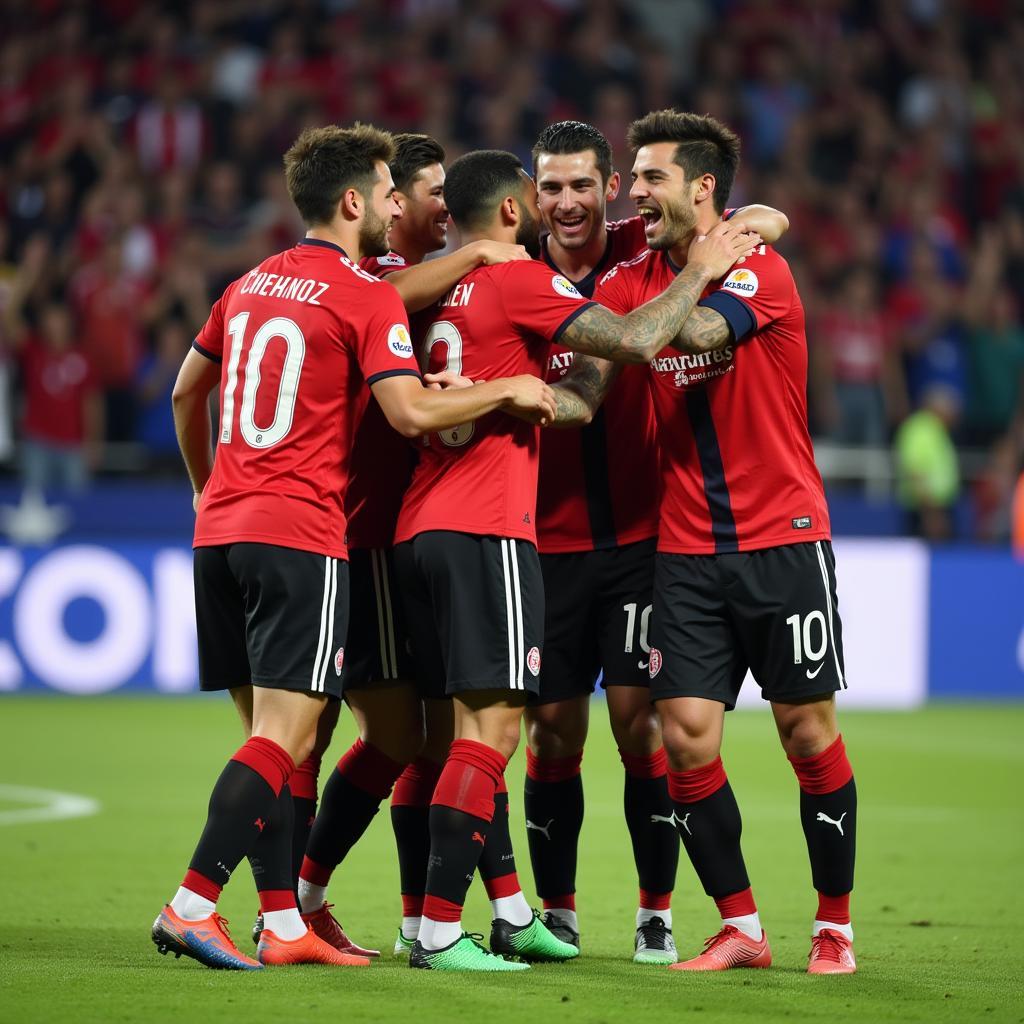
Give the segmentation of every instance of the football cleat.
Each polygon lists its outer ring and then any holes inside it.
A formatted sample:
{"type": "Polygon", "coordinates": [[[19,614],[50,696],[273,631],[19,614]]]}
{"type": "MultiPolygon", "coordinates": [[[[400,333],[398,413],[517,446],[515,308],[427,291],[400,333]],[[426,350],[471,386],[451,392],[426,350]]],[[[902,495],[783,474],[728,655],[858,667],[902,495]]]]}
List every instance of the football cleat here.
{"type": "Polygon", "coordinates": [[[579,948],[556,937],[543,922],[539,914],[535,909],[531,922],[523,926],[515,926],[502,919],[493,920],[490,938],[490,946],[493,953],[516,957],[529,962],[562,962],[579,956],[579,948]]]}
{"type": "Polygon", "coordinates": [[[356,944],[347,936],[339,922],[330,912],[333,905],[325,902],[318,911],[301,914],[303,921],[307,923],[319,937],[341,952],[364,957],[375,958],[380,956],[380,951],[362,947],[356,944]]]}
{"type": "Polygon", "coordinates": [[[573,946],[578,950],[581,948],[580,935],[568,922],[555,911],[547,910],[542,917],[542,921],[546,928],[558,939],[573,946]]]}
{"type": "Polygon", "coordinates": [[[399,928],[394,947],[394,956],[399,957],[408,956],[416,941],[415,939],[407,939],[400,928],[399,928]]]}
{"type": "Polygon", "coordinates": [[[198,921],[187,921],[179,917],[170,906],[166,905],[153,924],[151,935],[159,953],[164,955],[171,951],[177,959],[184,954],[213,969],[242,970],[261,970],[263,965],[240,952],[231,939],[226,919],[215,913],[198,921]]]}
{"type": "Polygon", "coordinates": [[[689,960],[671,965],[668,969],[688,971],[717,971],[735,968],[768,968],[771,963],[771,954],[767,939],[763,929],[760,940],[754,940],[732,925],[725,925],[720,932],[706,940],[704,949],[700,955],[689,960]]]}
{"type": "Polygon", "coordinates": [[[473,934],[464,932],[460,938],[451,944],[438,950],[426,950],[417,939],[412,947],[409,956],[409,964],[410,968],[445,971],[504,972],[529,970],[529,964],[507,960],[486,950],[480,943],[483,937],[480,933],[473,934]]]}
{"type": "Polygon", "coordinates": [[[634,963],[661,964],[675,964],[679,959],[671,928],[667,927],[662,917],[654,916],[637,928],[635,938],[635,950],[633,959],[634,963]]]}
{"type": "Polygon", "coordinates": [[[851,941],[840,932],[830,929],[823,929],[818,935],[813,937],[809,958],[807,974],[851,974],[856,972],[856,964],[851,941]]]}
{"type": "Polygon", "coordinates": [[[266,966],[277,966],[307,964],[321,964],[339,966],[368,966],[371,962],[369,958],[341,952],[319,936],[310,927],[304,936],[294,940],[283,940],[272,931],[266,928],[262,931],[256,957],[266,966]]]}

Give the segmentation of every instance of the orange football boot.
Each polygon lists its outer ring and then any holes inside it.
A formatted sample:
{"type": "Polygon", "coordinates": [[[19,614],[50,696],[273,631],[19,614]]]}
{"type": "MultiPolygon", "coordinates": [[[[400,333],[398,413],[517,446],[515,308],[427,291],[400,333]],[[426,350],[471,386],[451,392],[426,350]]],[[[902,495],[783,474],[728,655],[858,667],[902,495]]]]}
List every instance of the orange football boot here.
{"type": "Polygon", "coordinates": [[[851,974],[856,972],[856,965],[851,941],[843,934],[831,929],[823,929],[818,935],[813,937],[809,958],[807,974],[851,974]]]}
{"type": "Polygon", "coordinates": [[[732,925],[725,925],[720,932],[706,940],[703,952],[695,958],[671,965],[668,969],[688,971],[719,971],[734,968],[768,968],[771,963],[771,953],[766,936],[762,930],[761,940],[754,940],[732,925]]]}
{"type": "Polygon", "coordinates": [[[290,941],[281,939],[273,932],[265,928],[261,935],[257,950],[257,958],[263,965],[272,966],[307,964],[322,964],[340,966],[368,966],[371,962],[369,958],[341,952],[320,937],[310,927],[304,936],[290,941]]]}
{"type": "Polygon", "coordinates": [[[240,952],[231,939],[226,920],[216,913],[197,921],[188,921],[180,918],[168,903],[153,924],[152,939],[161,955],[172,951],[176,958],[186,955],[213,969],[246,970],[261,970],[263,965],[240,952]]]}

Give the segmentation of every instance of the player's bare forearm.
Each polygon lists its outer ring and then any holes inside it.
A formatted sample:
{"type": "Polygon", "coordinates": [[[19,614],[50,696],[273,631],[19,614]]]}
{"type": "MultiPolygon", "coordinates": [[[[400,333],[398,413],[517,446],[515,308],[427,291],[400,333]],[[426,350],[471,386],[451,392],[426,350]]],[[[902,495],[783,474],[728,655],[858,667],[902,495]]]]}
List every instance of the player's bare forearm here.
{"type": "Polygon", "coordinates": [[[576,427],[590,423],[605,398],[621,367],[609,361],[582,355],[577,355],[568,374],[552,388],[555,398],[556,415],[552,427],[576,427]]]}
{"type": "Polygon", "coordinates": [[[749,230],[758,233],[766,244],[774,244],[789,228],[789,219],[783,212],[770,207],[758,204],[753,204],[736,210],[733,214],[731,219],[742,222],[749,230]]]}
{"type": "Polygon", "coordinates": [[[684,353],[700,353],[718,350],[726,346],[732,339],[732,331],[728,323],[722,315],[710,307],[697,305],[683,325],[682,330],[671,342],[672,347],[684,353]]]}
{"type": "Polygon", "coordinates": [[[193,350],[188,352],[180,370],[172,394],[172,411],[180,450],[195,493],[201,493],[212,473],[213,459],[209,395],[219,379],[220,369],[217,364],[193,350]]]}
{"type": "Polygon", "coordinates": [[[555,416],[554,399],[548,386],[537,378],[527,375],[484,382],[468,387],[436,391],[424,387],[418,378],[404,375],[382,379],[372,385],[373,393],[393,428],[405,436],[411,438],[468,423],[498,409],[507,409],[539,423],[549,423],[555,416]]]}
{"type": "Polygon", "coordinates": [[[620,318],[601,306],[590,306],[572,322],[559,339],[562,344],[574,350],[620,363],[643,363],[648,361],[677,335],[707,285],[713,278],[711,269],[704,264],[692,263],[682,270],[669,287],[660,295],[620,318]]]}
{"type": "Polygon", "coordinates": [[[388,275],[386,280],[396,288],[408,312],[412,313],[423,309],[442,298],[464,277],[477,267],[527,257],[524,247],[477,241],[466,245],[451,254],[408,267],[388,275]]]}

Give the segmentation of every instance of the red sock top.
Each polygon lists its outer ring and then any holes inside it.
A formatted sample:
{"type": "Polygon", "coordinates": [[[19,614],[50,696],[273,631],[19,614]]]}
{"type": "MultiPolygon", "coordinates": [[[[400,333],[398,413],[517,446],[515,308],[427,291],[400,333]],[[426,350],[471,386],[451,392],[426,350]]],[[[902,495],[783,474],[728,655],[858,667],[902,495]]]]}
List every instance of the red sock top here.
{"type": "Polygon", "coordinates": [[[337,766],[339,772],[348,782],[367,793],[382,800],[389,795],[395,782],[405,769],[405,765],[393,760],[377,748],[358,738],[352,746],[340,759],[337,766]]]}
{"type": "Polygon", "coordinates": [[[392,798],[392,806],[429,807],[436,785],[441,773],[443,765],[423,757],[421,757],[405,768],[395,785],[392,798]]]}
{"type": "Polygon", "coordinates": [[[447,806],[483,820],[489,823],[494,816],[494,797],[497,787],[502,780],[506,759],[496,750],[476,741],[457,740],[452,743],[448,757],[432,797],[432,805],[447,806]]]}
{"type": "Polygon", "coordinates": [[[583,752],[562,758],[540,758],[527,747],[527,776],[534,781],[552,783],[565,781],[580,775],[583,752]]]}
{"type": "Polygon", "coordinates": [[[711,763],[694,769],[682,772],[668,771],[668,785],[671,798],[675,803],[688,804],[695,803],[712,795],[728,782],[720,755],[711,763]]]}
{"type": "Polygon", "coordinates": [[[317,786],[321,763],[321,758],[308,758],[297,767],[289,780],[289,785],[293,798],[316,801],[318,796],[317,786]]]}
{"type": "Polygon", "coordinates": [[[822,752],[807,758],[789,758],[802,790],[810,794],[822,795],[834,792],[848,783],[853,777],[852,768],[847,757],[842,737],[840,734],[835,741],[822,752]]]}
{"type": "Polygon", "coordinates": [[[626,772],[631,777],[643,779],[653,779],[665,776],[667,772],[667,757],[663,747],[650,755],[633,755],[619,748],[619,755],[626,772]]]}
{"type": "Polygon", "coordinates": [[[452,744],[449,750],[449,761],[457,761],[478,768],[492,778],[495,788],[501,783],[508,760],[498,751],[481,742],[463,739],[456,739],[452,744]]]}
{"type": "Polygon", "coordinates": [[[244,764],[263,778],[277,796],[296,768],[294,762],[285,750],[273,741],[261,736],[253,736],[232,756],[231,760],[244,764]]]}

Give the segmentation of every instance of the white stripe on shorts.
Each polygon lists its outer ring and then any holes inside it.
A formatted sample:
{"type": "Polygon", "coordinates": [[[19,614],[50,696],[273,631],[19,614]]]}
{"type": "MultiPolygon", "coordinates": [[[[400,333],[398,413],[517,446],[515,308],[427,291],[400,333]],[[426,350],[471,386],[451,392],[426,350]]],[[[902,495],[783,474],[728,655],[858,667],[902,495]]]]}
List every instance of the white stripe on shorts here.
{"type": "Polygon", "coordinates": [[[325,556],[324,587],[323,593],[319,635],[317,648],[311,680],[311,690],[316,692],[318,688],[318,682],[320,674],[320,666],[323,655],[327,629],[327,614],[330,592],[330,581],[331,577],[330,566],[331,560],[330,556],[325,556]]]}
{"type": "Polygon", "coordinates": [[[838,659],[838,651],[835,643],[831,591],[827,568],[821,541],[817,541],[815,545],[824,586],[829,636],[829,643],[832,651],[838,678],[843,689],[847,687],[838,659]]]}
{"type": "Polygon", "coordinates": [[[331,663],[333,655],[333,636],[337,591],[337,571],[338,561],[335,557],[330,562],[330,592],[328,613],[327,638],[325,653],[320,669],[320,673],[317,686],[317,692],[324,693],[327,668],[331,663]]]}
{"type": "Polygon", "coordinates": [[[506,605],[507,632],[509,648],[509,688],[516,689],[516,665],[515,632],[512,589],[509,564],[510,554],[507,540],[501,538],[499,542],[501,547],[506,605]]]}
{"type": "Polygon", "coordinates": [[[524,629],[522,603],[517,549],[514,540],[509,540],[512,569],[514,597],[515,602],[517,666],[516,689],[524,690],[524,664],[525,660],[524,647],[524,629]]]}

